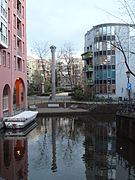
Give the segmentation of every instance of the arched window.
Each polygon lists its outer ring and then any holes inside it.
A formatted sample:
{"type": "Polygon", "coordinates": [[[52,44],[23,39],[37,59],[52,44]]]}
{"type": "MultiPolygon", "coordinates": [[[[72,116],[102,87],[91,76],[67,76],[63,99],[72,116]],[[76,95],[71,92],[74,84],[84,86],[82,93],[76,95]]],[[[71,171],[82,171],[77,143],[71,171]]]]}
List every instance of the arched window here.
{"type": "Polygon", "coordinates": [[[3,112],[8,111],[8,86],[6,85],[3,92],[3,112]]]}

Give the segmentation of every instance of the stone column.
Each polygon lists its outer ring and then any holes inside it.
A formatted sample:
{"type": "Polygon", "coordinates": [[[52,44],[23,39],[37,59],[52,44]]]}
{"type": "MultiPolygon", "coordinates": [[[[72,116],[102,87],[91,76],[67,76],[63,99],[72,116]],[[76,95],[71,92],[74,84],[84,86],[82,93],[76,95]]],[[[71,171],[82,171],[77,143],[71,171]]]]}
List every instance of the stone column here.
{"type": "Polygon", "coordinates": [[[44,83],[41,83],[41,93],[44,94],[45,92],[44,83]]]}
{"type": "Polygon", "coordinates": [[[55,100],[55,53],[56,47],[52,45],[50,48],[51,49],[52,57],[52,100],[55,100]]]}

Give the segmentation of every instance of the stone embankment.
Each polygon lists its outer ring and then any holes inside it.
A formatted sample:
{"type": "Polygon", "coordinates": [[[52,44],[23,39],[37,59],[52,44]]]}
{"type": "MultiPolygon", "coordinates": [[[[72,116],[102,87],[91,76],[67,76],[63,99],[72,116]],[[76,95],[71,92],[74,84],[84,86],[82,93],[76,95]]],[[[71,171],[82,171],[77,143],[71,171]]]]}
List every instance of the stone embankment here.
{"type": "Polygon", "coordinates": [[[94,103],[70,102],[46,102],[42,103],[36,104],[37,109],[39,113],[39,117],[40,115],[49,114],[51,115],[56,114],[54,115],[59,114],[116,114],[117,109],[118,105],[119,104],[110,104],[94,103]]]}

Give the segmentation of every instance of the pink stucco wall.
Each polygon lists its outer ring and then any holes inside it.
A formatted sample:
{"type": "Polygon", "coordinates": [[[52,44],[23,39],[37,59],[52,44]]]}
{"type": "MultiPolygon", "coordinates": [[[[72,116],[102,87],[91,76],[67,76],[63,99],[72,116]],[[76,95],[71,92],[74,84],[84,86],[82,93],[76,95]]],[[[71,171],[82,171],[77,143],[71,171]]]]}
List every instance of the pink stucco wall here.
{"type": "Polygon", "coordinates": [[[9,87],[9,97],[8,95],[9,101],[9,111],[12,115],[13,107],[13,96],[15,84],[16,79],[21,78],[24,88],[24,108],[27,108],[27,79],[26,56],[26,0],[16,0],[16,5],[14,8],[14,1],[8,1],[8,10],[10,13],[10,17],[8,21],[8,29],[10,36],[8,36],[9,40],[8,41],[8,49],[0,49],[1,54],[0,75],[0,117],[3,117],[3,92],[5,85],[8,85],[9,87]],[[20,60],[22,68],[19,71],[17,67],[15,67],[15,56],[16,58],[16,65],[17,63],[18,52],[17,49],[17,38],[18,38],[17,33],[17,2],[18,1],[22,4],[20,5],[21,9],[21,15],[22,17],[20,23],[21,27],[20,30],[22,34],[22,36],[23,37],[19,38],[20,40],[22,56],[21,55],[20,60]],[[10,54],[10,67],[8,67],[6,63],[6,65],[3,65],[2,58],[3,50],[7,51],[6,52],[6,61],[7,63],[7,58],[9,52],[10,54]],[[22,28],[24,24],[24,34],[22,28]],[[16,37],[16,47],[15,44],[15,35],[16,37]],[[23,12],[23,8],[21,7],[24,7],[24,13],[23,12]],[[16,25],[14,25],[14,22],[16,22],[16,25]],[[24,43],[24,47],[23,45],[24,43]]]}

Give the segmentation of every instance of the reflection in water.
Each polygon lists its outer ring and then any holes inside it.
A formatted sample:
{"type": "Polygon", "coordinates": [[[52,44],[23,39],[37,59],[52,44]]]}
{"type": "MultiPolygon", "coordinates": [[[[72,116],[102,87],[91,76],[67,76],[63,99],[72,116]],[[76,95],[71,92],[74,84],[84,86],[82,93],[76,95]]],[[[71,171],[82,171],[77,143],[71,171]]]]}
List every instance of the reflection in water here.
{"type": "Polygon", "coordinates": [[[125,140],[119,139],[116,136],[116,129],[115,120],[107,119],[106,121],[104,117],[99,119],[85,116],[80,116],[76,117],[46,117],[37,119],[39,125],[32,131],[31,131],[28,137],[23,139],[19,138],[14,139],[2,138],[0,140],[0,177],[4,179],[30,179],[34,180],[38,179],[57,180],[66,180],[70,179],[79,180],[120,180],[135,179],[135,158],[134,154],[135,150],[135,144],[129,142],[125,140]]]}
{"type": "Polygon", "coordinates": [[[54,172],[58,171],[57,170],[56,159],[56,118],[53,117],[52,120],[52,166],[51,170],[54,172]]]}
{"type": "Polygon", "coordinates": [[[28,169],[27,165],[28,161],[27,156],[27,140],[26,138],[22,139],[14,138],[13,139],[9,138],[6,137],[5,139],[1,138],[0,139],[0,178],[7,179],[5,180],[23,179],[27,179],[27,175],[28,169]]]}
{"type": "Polygon", "coordinates": [[[83,159],[85,163],[86,169],[86,175],[87,179],[107,179],[105,180],[111,179],[115,179],[116,171],[116,167],[115,148],[115,124],[113,123],[98,123],[94,124],[94,123],[90,125],[85,127],[85,140],[84,142],[85,152],[83,156],[83,159]]]}
{"type": "Polygon", "coordinates": [[[133,142],[126,140],[128,139],[117,138],[116,145],[116,150],[118,154],[117,165],[118,169],[120,173],[117,174],[117,179],[128,179],[130,180],[135,179],[135,144],[133,142]]]}

